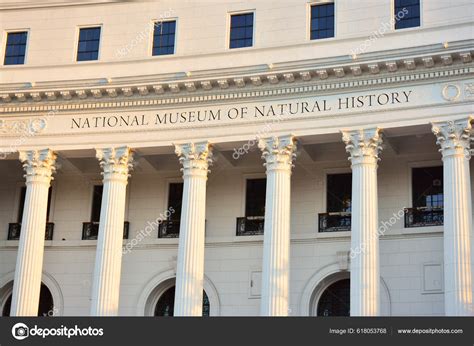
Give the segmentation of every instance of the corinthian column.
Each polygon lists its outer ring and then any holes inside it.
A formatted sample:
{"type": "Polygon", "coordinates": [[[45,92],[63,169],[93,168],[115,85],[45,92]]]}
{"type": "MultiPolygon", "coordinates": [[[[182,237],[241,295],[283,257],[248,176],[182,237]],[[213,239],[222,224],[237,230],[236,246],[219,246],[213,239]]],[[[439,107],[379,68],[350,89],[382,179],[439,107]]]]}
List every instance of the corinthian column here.
{"type": "Polygon", "coordinates": [[[37,316],[38,312],[42,272],[47,211],[48,192],[55,168],[56,155],[48,149],[43,150],[21,151],[19,157],[25,171],[26,185],[26,193],[17,258],[13,289],[13,293],[10,316],[37,316]]]}
{"type": "Polygon", "coordinates": [[[97,149],[96,154],[103,172],[103,192],[95,264],[92,287],[91,316],[114,316],[118,315],[123,236],[126,196],[126,189],[129,173],[132,167],[133,156],[130,148],[126,147],[117,148],[97,149]]]}
{"type": "Polygon", "coordinates": [[[208,142],[176,145],[176,153],[182,166],[184,184],[180,227],[175,297],[174,316],[202,316],[204,268],[205,224],[206,198],[206,186],[208,170],[212,157],[212,152],[208,142]]]}
{"type": "Polygon", "coordinates": [[[287,316],[289,304],[290,232],[290,212],[291,172],[295,156],[296,145],[294,137],[290,135],[259,140],[259,146],[262,151],[262,157],[265,161],[267,179],[266,190],[264,234],[262,276],[261,316],[287,316]]]}
{"type": "Polygon", "coordinates": [[[436,135],[443,161],[444,191],[444,279],[445,313],[449,316],[459,316],[474,315],[472,293],[472,262],[471,247],[473,234],[470,174],[469,169],[471,133],[471,118],[459,120],[433,124],[432,131],[436,135]]]}
{"type": "Polygon", "coordinates": [[[378,156],[381,150],[381,138],[378,128],[343,132],[343,140],[346,145],[346,150],[350,155],[352,171],[351,233],[350,312],[351,316],[378,316],[380,312],[380,291],[378,219],[377,172],[378,156]]]}

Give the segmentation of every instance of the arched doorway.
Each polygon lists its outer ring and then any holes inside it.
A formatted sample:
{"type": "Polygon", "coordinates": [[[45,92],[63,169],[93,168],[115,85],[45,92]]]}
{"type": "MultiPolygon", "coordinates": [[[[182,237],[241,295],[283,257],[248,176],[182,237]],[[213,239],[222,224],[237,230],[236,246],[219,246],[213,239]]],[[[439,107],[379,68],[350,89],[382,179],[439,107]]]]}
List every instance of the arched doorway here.
{"type": "MultiPolygon", "coordinates": [[[[57,313],[55,310],[54,305],[53,298],[51,293],[47,286],[41,283],[40,298],[38,312],[37,316],[42,317],[48,317],[56,315],[57,313]]],[[[10,294],[3,305],[2,310],[2,316],[10,316],[10,312],[12,300],[12,294],[10,294]]]]}
{"type": "MultiPolygon", "coordinates": [[[[155,308],[154,316],[174,316],[174,309],[175,289],[175,285],[167,289],[162,293],[157,302],[155,308]]],[[[203,291],[203,307],[202,316],[210,316],[210,305],[208,297],[205,291],[203,291]]]]}
{"type": "Polygon", "coordinates": [[[350,279],[343,279],[335,282],[329,285],[322,293],[318,301],[317,310],[317,316],[350,316],[350,279]]]}

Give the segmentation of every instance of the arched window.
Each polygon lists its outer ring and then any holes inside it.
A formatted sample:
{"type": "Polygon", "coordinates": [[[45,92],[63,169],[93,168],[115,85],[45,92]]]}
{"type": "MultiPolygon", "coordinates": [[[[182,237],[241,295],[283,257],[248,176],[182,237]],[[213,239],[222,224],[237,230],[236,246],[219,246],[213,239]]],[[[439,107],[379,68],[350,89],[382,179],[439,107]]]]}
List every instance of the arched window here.
{"type": "Polygon", "coordinates": [[[330,285],[325,289],[320,298],[318,302],[317,311],[317,316],[350,316],[350,279],[344,279],[335,282],[330,285]]]}
{"type": "MultiPolygon", "coordinates": [[[[45,317],[54,316],[56,313],[54,309],[54,304],[51,292],[46,285],[42,284],[41,283],[40,297],[38,313],[38,317],[45,317]]],[[[2,316],[10,316],[10,312],[12,300],[12,294],[10,294],[6,301],[4,305],[3,304],[2,316]]]]}
{"type": "MultiPolygon", "coordinates": [[[[172,286],[165,291],[159,298],[155,308],[154,316],[174,316],[174,308],[175,290],[175,286],[172,286]]],[[[203,307],[202,316],[210,316],[210,307],[209,300],[207,295],[203,290],[203,307]]]]}

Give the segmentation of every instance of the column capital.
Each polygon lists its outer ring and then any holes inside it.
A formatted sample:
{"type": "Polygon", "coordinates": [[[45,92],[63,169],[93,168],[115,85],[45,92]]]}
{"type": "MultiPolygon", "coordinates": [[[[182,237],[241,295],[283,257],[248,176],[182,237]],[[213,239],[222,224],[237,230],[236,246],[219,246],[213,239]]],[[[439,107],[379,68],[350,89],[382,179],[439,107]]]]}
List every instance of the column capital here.
{"type": "Polygon", "coordinates": [[[268,171],[275,170],[292,170],[294,160],[296,157],[296,152],[297,146],[295,137],[291,135],[284,136],[265,138],[260,139],[258,145],[262,152],[262,158],[266,161],[264,164],[268,171]]]}
{"type": "Polygon", "coordinates": [[[470,116],[467,118],[442,122],[432,123],[432,131],[437,139],[437,143],[440,147],[439,151],[442,153],[443,157],[463,155],[469,160],[471,156],[470,147],[472,136],[472,127],[471,123],[474,117],[470,116]]]}
{"type": "Polygon", "coordinates": [[[175,144],[175,152],[179,159],[180,164],[183,166],[181,170],[184,175],[198,175],[207,176],[208,171],[209,167],[212,163],[212,158],[213,156],[211,143],[207,142],[199,142],[197,143],[191,142],[189,143],[179,144],[175,144]]]}
{"type": "Polygon", "coordinates": [[[101,167],[103,171],[102,174],[105,180],[117,179],[120,180],[127,181],[130,172],[133,167],[133,154],[132,150],[128,147],[119,147],[117,148],[106,148],[96,149],[96,157],[99,161],[101,167]]]}
{"type": "Polygon", "coordinates": [[[52,176],[56,169],[55,165],[56,163],[56,154],[52,150],[48,149],[42,149],[44,150],[39,150],[19,151],[19,158],[23,165],[25,172],[24,176],[27,182],[35,180],[42,180],[48,183],[53,179],[52,176]]]}
{"type": "Polygon", "coordinates": [[[342,140],[346,145],[345,149],[350,155],[349,159],[353,165],[365,163],[376,163],[379,159],[379,155],[382,149],[382,143],[381,130],[378,128],[372,128],[368,129],[362,129],[350,131],[342,131],[342,140]]]}

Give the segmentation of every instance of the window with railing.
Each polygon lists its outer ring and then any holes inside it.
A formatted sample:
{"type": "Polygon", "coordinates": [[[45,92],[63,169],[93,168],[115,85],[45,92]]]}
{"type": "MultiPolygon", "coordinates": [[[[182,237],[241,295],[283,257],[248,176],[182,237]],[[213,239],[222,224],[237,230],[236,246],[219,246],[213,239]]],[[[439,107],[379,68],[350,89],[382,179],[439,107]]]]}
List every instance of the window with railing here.
{"type": "MultiPolygon", "coordinates": [[[[103,185],[96,185],[93,187],[92,204],[91,213],[91,217],[89,222],[84,222],[82,230],[82,240],[97,240],[99,234],[100,220],[101,208],[103,192],[103,185]]],[[[123,239],[128,239],[129,233],[129,222],[125,220],[124,224],[123,239]]]]}
{"type": "Polygon", "coordinates": [[[236,236],[256,235],[260,235],[264,233],[265,200],[266,198],[266,178],[260,178],[258,179],[246,179],[246,188],[245,217],[241,217],[237,218],[236,229],[236,236]]]}
{"type": "Polygon", "coordinates": [[[318,214],[319,232],[326,232],[351,231],[351,205],[352,183],[352,173],[343,173],[341,174],[327,174],[326,195],[327,212],[318,214]]]}
{"type": "Polygon", "coordinates": [[[443,181],[443,166],[436,167],[412,168],[412,202],[413,208],[405,208],[405,228],[416,227],[441,226],[444,222],[444,204],[443,181]]]}
{"type": "Polygon", "coordinates": [[[167,220],[162,220],[159,225],[158,230],[158,238],[178,238],[180,229],[180,222],[182,206],[182,201],[184,184],[181,182],[174,183],[170,183],[168,193],[168,210],[173,211],[170,215],[167,220]]]}
{"type": "MultiPolygon", "coordinates": [[[[9,223],[8,228],[8,233],[7,240],[19,240],[20,238],[22,221],[24,212],[24,206],[26,198],[26,194],[27,190],[26,186],[22,186],[20,190],[19,203],[18,207],[17,222],[9,223]]],[[[52,196],[52,187],[50,187],[48,192],[47,211],[45,235],[45,240],[53,240],[54,223],[50,222],[51,196],[52,196]]]]}

